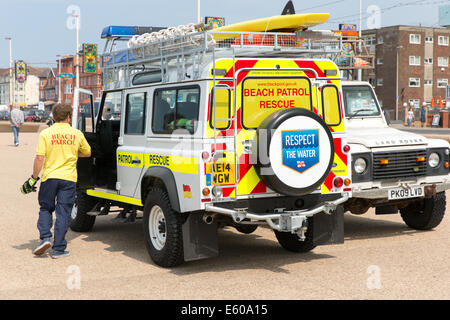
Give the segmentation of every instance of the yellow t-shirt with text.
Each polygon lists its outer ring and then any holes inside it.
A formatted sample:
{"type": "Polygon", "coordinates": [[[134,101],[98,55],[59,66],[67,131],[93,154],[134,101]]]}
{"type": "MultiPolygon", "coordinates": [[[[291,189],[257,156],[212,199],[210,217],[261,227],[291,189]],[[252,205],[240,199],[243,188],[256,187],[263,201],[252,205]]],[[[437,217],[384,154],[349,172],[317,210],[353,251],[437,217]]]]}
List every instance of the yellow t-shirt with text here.
{"type": "Polygon", "coordinates": [[[84,135],[80,130],[73,128],[67,123],[56,123],[44,130],[40,133],[39,140],[36,152],[37,155],[45,156],[42,177],[43,182],[49,179],[58,179],[77,182],[77,171],[76,167],[78,158],[78,153],[89,154],[91,149],[84,135]]]}

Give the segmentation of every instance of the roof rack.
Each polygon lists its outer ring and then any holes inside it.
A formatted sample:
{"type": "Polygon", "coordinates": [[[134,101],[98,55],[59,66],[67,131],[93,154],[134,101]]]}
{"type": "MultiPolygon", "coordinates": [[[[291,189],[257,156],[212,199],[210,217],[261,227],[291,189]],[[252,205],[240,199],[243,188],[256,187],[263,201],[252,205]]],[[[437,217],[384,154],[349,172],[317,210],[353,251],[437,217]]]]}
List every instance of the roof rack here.
{"type": "Polygon", "coordinates": [[[101,38],[106,40],[103,53],[109,52],[113,52],[112,51],[117,42],[123,42],[128,41],[134,36],[138,35],[142,35],[146,33],[157,32],[166,29],[165,27],[160,27],[138,26],[106,26],[102,31],[101,38]]]}
{"type": "Polygon", "coordinates": [[[222,32],[215,31],[204,31],[150,43],[118,51],[106,52],[102,55],[101,64],[103,69],[105,89],[117,89],[131,86],[133,75],[148,70],[161,69],[162,82],[192,80],[199,79],[201,75],[201,65],[219,58],[254,57],[290,57],[294,58],[307,57],[335,58],[342,50],[342,37],[326,31],[304,31],[293,33],[222,32]],[[169,77],[170,70],[176,70],[175,76],[169,77]]]}

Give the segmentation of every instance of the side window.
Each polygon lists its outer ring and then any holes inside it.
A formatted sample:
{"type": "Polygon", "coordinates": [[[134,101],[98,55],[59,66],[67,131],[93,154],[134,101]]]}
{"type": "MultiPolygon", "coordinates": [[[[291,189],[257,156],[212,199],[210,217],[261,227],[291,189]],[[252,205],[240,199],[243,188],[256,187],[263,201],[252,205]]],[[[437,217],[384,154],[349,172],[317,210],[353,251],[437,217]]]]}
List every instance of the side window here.
{"type": "Polygon", "coordinates": [[[121,116],[122,94],[122,92],[118,91],[114,91],[116,92],[107,92],[105,98],[104,105],[102,113],[102,120],[120,120],[121,116]]]}
{"type": "Polygon", "coordinates": [[[210,110],[210,127],[212,128],[217,127],[215,128],[219,130],[223,130],[227,129],[230,125],[230,121],[220,121],[222,120],[215,121],[215,119],[227,119],[231,118],[231,90],[227,88],[221,88],[216,87],[211,93],[210,110]]]}
{"type": "MultiPolygon", "coordinates": [[[[199,87],[185,87],[183,88],[175,88],[155,90],[154,99],[152,129],[154,133],[172,134],[176,130],[186,130],[190,135],[194,133],[198,124],[198,120],[200,93],[199,87]]],[[[179,133],[183,133],[183,131],[179,131],[179,133]]]]}
{"type": "Polygon", "coordinates": [[[339,98],[339,92],[336,86],[330,85],[322,87],[322,107],[323,117],[326,123],[331,126],[335,126],[340,124],[341,120],[341,116],[339,98]]]}
{"type": "Polygon", "coordinates": [[[146,103],[146,93],[133,93],[127,95],[126,103],[125,118],[125,127],[124,134],[144,135],[145,131],[145,125],[146,103]]]}
{"type": "Polygon", "coordinates": [[[154,100],[153,117],[152,129],[154,133],[171,133],[168,127],[168,124],[175,119],[176,92],[176,90],[155,90],[154,100]]]}
{"type": "Polygon", "coordinates": [[[89,102],[85,104],[80,106],[78,110],[78,118],[77,129],[78,129],[84,133],[90,133],[94,132],[94,122],[95,118],[93,119],[92,117],[91,106],[93,102],[93,97],[90,95],[79,93],[79,96],[80,100],[89,101],[89,102]],[[86,97],[83,96],[85,95],[86,97]]]}

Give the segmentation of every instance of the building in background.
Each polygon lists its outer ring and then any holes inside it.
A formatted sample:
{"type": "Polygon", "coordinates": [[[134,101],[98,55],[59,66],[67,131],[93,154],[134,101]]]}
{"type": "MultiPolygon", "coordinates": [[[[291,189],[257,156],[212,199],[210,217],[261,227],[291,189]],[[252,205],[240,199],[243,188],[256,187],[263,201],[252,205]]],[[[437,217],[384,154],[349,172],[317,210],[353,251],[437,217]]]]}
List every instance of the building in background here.
{"type": "Polygon", "coordinates": [[[9,79],[9,68],[1,68],[0,71],[0,106],[9,106],[10,104],[10,99],[9,84],[10,86],[9,79]]]}
{"type": "MultiPolygon", "coordinates": [[[[95,73],[85,73],[80,67],[80,87],[88,90],[92,92],[94,96],[94,99],[99,99],[101,96],[101,91],[103,90],[102,73],[97,62],[97,69],[95,73]]],[[[72,104],[73,102],[73,93],[76,81],[74,78],[62,78],[61,81],[61,101],[72,104]]],[[[61,74],[75,75],[76,73],[75,64],[76,66],[76,60],[74,56],[64,56],[61,60],[61,74]]],[[[89,97],[83,94],[80,98],[80,104],[85,104],[90,102],[89,97]]],[[[59,59],[58,61],[58,65],[56,69],[59,71],[59,59]]],[[[80,61],[81,64],[81,58],[80,61]]]]}
{"type": "Polygon", "coordinates": [[[39,96],[41,102],[43,102],[46,109],[50,110],[53,105],[58,101],[58,81],[56,77],[56,69],[52,68],[47,68],[40,74],[39,79],[40,83],[39,88],[39,96]]]}
{"type": "MultiPolygon", "coordinates": [[[[40,100],[40,82],[39,75],[43,72],[44,68],[35,68],[28,65],[27,68],[27,74],[26,79],[23,83],[19,83],[15,78],[14,71],[13,74],[13,87],[14,103],[22,107],[34,107],[38,105],[40,100]]],[[[0,105],[11,105],[10,88],[10,79],[9,68],[0,69],[0,105]]]]}
{"type": "Polygon", "coordinates": [[[441,105],[445,105],[446,92],[450,77],[449,61],[450,57],[450,29],[412,26],[392,26],[378,29],[366,30],[361,33],[366,44],[375,55],[375,69],[363,72],[363,79],[370,82],[375,88],[378,97],[383,107],[390,112],[391,119],[404,119],[404,104],[413,103],[417,109],[425,102],[430,107],[441,105]]]}

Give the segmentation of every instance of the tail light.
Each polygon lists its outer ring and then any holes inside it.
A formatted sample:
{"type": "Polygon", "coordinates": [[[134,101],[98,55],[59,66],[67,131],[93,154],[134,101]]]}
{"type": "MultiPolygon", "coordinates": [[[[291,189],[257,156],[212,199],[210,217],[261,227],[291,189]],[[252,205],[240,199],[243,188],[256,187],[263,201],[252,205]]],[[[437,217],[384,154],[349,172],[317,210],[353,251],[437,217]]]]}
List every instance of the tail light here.
{"type": "Polygon", "coordinates": [[[335,178],[334,182],[334,186],[337,188],[341,188],[344,184],[344,180],[342,178],[338,177],[336,178],[335,178]]]}
{"type": "Polygon", "coordinates": [[[207,151],[203,151],[205,152],[202,152],[202,158],[203,160],[207,160],[209,157],[209,153],[207,151]]]}

